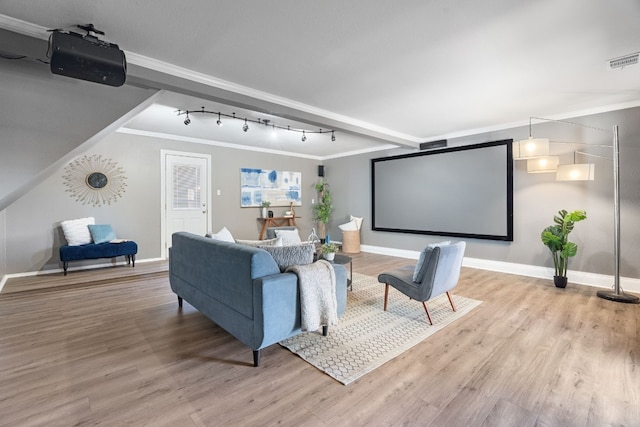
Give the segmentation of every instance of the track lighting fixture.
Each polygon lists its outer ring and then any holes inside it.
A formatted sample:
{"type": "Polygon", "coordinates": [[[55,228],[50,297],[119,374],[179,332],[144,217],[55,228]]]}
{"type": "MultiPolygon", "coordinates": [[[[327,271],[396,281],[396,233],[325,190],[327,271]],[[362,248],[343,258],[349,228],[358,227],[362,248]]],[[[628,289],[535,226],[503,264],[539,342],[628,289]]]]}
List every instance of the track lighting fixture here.
{"type": "Polygon", "coordinates": [[[242,128],[243,132],[248,132],[249,128],[249,122],[265,125],[267,127],[271,127],[273,136],[276,136],[276,129],[281,129],[289,131],[302,133],[302,142],[307,141],[307,134],[331,134],[331,141],[336,141],[335,130],[326,130],[320,129],[315,131],[309,130],[291,128],[290,126],[278,126],[269,119],[254,119],[237,117],[235,112],[230,115],[221,112],[207,111],[204,106],[200,109],[196,110],[177,110],[177,116],[185,115],[184,124],[187,125],[192,122],[189,115],[197,113],[204,114],[213,114],[218,116],[216,122],[217,126],[222,126],[221,117],[225,117],[244,121],[242,128]]]}

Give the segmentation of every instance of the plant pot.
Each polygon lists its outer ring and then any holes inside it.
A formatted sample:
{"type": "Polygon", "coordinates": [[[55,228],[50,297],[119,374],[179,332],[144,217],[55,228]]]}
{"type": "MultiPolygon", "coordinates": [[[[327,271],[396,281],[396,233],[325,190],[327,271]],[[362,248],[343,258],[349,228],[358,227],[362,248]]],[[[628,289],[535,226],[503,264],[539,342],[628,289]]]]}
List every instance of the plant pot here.
{"type": "Polygon", "coordinates": [[[268,216],[268,209],[266,207],[262,207],[261,210],[261,214],[262,218],[267,218],[268,216]]]}
{"type": "Polygon", "coordinates": [[[335,257],[335,253],[326,253],[328,254],[323,254],[323,257],[328,261],[333,261],[335,257]]]}
{"type": "Polygon", "coordinates": [[[567,277],[561,276],[554,276],[554,283],[557,288],[565,288],[567,284],[567,277]]]}

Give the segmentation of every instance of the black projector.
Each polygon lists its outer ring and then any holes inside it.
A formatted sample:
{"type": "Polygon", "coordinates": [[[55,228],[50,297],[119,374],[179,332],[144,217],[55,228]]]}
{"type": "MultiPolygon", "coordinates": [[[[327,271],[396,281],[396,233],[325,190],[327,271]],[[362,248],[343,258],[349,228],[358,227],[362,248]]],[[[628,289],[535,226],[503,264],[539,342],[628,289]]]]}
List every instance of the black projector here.
{"type": "Polygon", "coordinates": [[[50,67],[51,73],[117,87],[124,85],[126,78],[126,59],[123,51],[119,49],[118,45],[102,41],[92,36],[84,36],[73,32],[65,33],[58,31],[53,31],[51,39],[51,50],[50,67]]]}

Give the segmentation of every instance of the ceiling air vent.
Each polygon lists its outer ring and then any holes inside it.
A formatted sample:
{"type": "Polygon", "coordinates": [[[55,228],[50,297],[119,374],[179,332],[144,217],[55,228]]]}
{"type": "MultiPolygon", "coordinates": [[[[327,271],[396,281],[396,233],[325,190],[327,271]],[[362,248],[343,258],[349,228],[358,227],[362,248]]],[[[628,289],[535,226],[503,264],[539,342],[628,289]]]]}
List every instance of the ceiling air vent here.
{"type": "Polygon", "coordinates": [[[639,53],[634,53],[621,57],[612,59],[608,61],[609,67],[611,69],[623,68],[627,66],[637,64],[639,57],[639,53]]]}

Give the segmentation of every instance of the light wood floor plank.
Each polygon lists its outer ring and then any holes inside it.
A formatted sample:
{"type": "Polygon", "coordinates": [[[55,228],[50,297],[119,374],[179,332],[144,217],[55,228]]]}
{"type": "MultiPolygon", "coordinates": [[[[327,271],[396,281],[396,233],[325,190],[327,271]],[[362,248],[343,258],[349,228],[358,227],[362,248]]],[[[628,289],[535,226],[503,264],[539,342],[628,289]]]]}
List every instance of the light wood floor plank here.
{"type": "MultiPolygon", "coordinates": [[[[345,387],[278,345],[263,350],[262,367],[253,369],[251,351],[188,304],[180,309],[169,287],[166,261],[92,270],[10,279],[0,297],[0,426],[87,425],[255,426],[270,425],[326,427],[418,425],[425,426],[640,426],[640,306],[610,302],[596,297],[594,288],[569,284],[566,289],[554,288],[552,281],[466,268],[453,294],[482,300],[482,304],[467,315],[391,361],[345,387]]],[[[415,261],[373,254],[353,254],[353,272],[375,276],[384,270],[410,264],[415,261]]]]}

